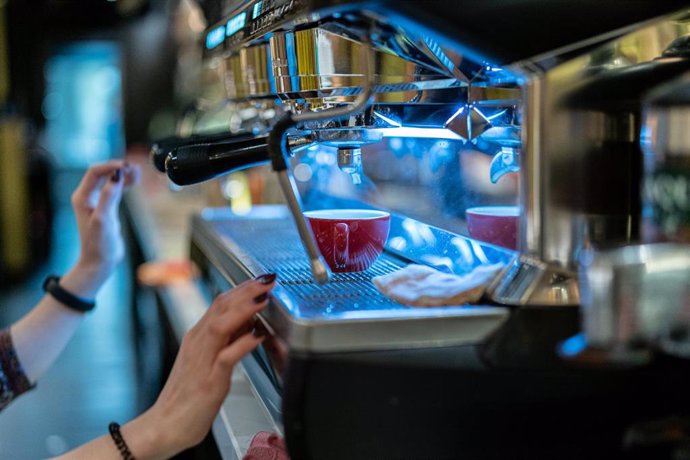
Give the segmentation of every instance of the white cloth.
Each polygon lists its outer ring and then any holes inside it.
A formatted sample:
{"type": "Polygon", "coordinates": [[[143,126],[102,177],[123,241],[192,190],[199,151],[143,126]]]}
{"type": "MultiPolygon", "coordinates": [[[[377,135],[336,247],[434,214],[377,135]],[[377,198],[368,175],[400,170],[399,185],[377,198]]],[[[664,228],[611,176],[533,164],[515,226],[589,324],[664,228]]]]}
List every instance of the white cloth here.
{"type": "Polygon", "coordinates": [[[460,305],[467,303],[477,302],[481,297],[488,286],[505,265],[499,264],[479,266],[469,273],[462,276],[444,273],[428,266],[411,264],[393,273],[372,278],[372,282],[381,293],[405,305],[430,307],[435,306],[460,305]]]}

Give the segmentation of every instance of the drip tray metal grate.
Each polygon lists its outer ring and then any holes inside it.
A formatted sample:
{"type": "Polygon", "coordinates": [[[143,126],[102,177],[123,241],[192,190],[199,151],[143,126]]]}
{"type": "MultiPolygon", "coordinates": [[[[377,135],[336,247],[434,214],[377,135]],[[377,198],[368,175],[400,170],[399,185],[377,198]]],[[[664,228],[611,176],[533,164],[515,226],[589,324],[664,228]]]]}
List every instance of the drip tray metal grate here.
{"type": "Polygon", "coordinates": [[[438,347],[479,342],[504,322],[508,315],[507,308],[469,305],[437,308],[414,308],[402,305],[380,294],[371,281],[373,277],[388,274],[409,263],[386,251],[368,270],[362,272],[332,274],[331,280],[323,286],[312,281],[310,267],[294,224],[285,211],[276,218],[275,209],[271,208],[271,217],[262,216],[258,207],[259,216],[237,216],[226,213],[203,213],[195,217],[192,224],[192,239],[210,265],[216,266],[231,285],[265,272],[275,272],[278,276],[278,285],[273,292],[274,301],[262,314],[276,332],[285,339],[293,350],[316,353],[405,348],[438,347]]]}
{"type": "Polygon", "coordinates": [[[407,308],[379,293],[371,281],[373,277],[387,274],[396,271],[407,264],[385,252],[367,271],[354,273],[334,273],[327,284],[319,285],[312,280],[309,261],[305,254],[300,241],[288,220],[275,220],[262,221],[247,220],[220,223],[216,228],[221,234],[234,240],[240,247],[254,258],[264,271],[276,272],[279,283],[289,294],[299,306],[302,315],[310,317],[314,316],[336,314],[355,309],[407,308]]]}

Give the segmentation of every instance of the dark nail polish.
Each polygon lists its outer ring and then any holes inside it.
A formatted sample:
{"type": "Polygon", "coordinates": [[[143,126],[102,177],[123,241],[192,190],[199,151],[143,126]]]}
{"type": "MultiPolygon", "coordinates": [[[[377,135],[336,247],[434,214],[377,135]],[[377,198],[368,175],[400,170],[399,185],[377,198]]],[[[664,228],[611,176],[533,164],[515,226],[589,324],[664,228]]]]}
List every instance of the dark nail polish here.
{"type": "Polygon", "coordinates": [[[274,282],[277,276],[275,273],[268,273],[257,277],[256,280],[260,283],[266,285],[270,284],[274,282]]]}
{"type": "Polygon", "coordinates": [[[254,298],[254,302],[257,303],[261,303],[267,299],[268,295],[268,293],[264,293],[254,298]]]}
{"type": "Polygon", "coordinates": [[[112,175],[111,177],[111,181],[114,182],[119,182],[121,177],[121,169],[118,168],[112,175]]]}

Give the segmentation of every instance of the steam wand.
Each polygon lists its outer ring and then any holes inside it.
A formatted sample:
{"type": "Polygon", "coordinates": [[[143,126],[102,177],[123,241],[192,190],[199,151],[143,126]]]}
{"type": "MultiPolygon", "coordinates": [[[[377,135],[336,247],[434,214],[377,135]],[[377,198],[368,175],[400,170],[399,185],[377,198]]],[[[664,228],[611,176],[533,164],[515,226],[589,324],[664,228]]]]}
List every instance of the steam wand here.
{"type": "Polygon", "coordinates": [[[299,114],[285,113],[276,123],[270,132],[268,138],[268,148],[273,170],[277,172],[280,185],[298,230],[300,238],[310,260],[312,274],[315,281],[319,284],[326,284],[329,279],[329,274],[324,261],[318,250],[314,236],[304,217],[300,196],[286,158],[288,154],[287,131],[299,123],[325,119],[335,119],[354,114],[366,108],[373,93],[374,83],[374,59],[373,52],[369,39],[365,43],[365,51],[362,55],[364,73],[366,80],[362,90],[355,100],[352,105],[332,108],[317,112],[307,112],[299,114]]]}

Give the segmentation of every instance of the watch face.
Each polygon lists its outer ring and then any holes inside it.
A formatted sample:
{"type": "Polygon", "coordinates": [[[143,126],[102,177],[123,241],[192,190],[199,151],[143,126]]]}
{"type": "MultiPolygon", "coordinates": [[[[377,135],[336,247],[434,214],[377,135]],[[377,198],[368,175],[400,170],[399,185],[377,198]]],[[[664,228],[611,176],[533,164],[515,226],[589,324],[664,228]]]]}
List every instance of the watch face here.
{"type": "Polygon", "coordinates": [[[43,290],[47,291],[51,290],[57,283],[59,279],[58,277],[54,276],[48,276],[45,280],[43,286],[43,290]]]}

